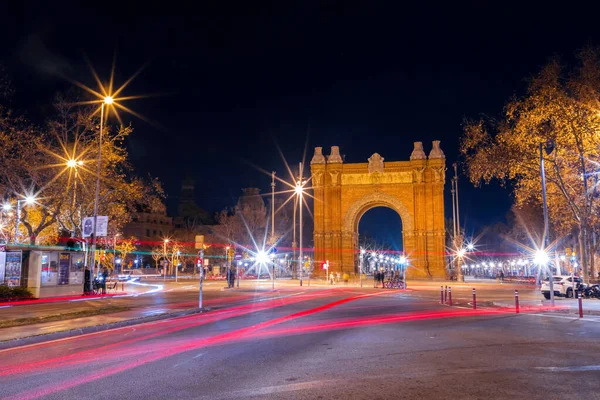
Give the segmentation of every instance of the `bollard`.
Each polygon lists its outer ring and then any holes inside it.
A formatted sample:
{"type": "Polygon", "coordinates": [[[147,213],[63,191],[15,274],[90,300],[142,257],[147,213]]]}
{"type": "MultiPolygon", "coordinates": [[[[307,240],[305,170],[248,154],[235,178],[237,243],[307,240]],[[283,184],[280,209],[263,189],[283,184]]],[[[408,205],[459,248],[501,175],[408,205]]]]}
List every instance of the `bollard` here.
{"type": "Polygon", "coordinates": [[[472,289],[473,299],[473,308],[475,311],[477,307],[476,304],[476,289],[474,288],[472,289]]]}
{"type": "Polygon", "coordinates": [[[452,296],[451,287],[448,287],[448,302],[449,306],[452,306],[452,296]]]}
{"type": "Polygon", "coordinates": [[[582,298],[582,294],[580,291],[579,294],[578,299],[579,313],[579,317],[582,318],[583,318],[582,298]]]}
{"type": "Polygon", "coordinates": [[[515,309],[516,313],[519,313],[519,305],[518,290],[515,290],[515,309]]]}
{"type": "Polygon", "coordinates": [[[444,304],[444,297],[443,290],[443,286],[441,286],[440,293],[440,304],[444,304]]]}
{"type": "Polygon", "coordinates": [[[447,304],[447,294],[448,288],[449,287],[445,286],[444,295],[444,304],[447,304]]]}

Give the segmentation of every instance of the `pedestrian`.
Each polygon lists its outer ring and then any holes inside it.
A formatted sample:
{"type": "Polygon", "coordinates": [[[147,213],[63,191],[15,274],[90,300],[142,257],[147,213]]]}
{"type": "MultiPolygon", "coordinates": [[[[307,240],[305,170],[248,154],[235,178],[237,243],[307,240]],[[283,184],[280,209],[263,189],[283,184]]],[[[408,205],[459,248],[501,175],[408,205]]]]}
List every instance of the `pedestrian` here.
{"type": "Polygon", "coordinates": [[[504,280],[504,272],[502,271],[500,271],[500,281],[503,282],[504,280]]]}
{"type": "Polygon", "coordinates": [[[89,295],[90,293],[91,276],[91,272],[88,265],[85,267],[84,276],[84,287],[83,294],[85,295],[89,295]]]}
{"type": "Polygon", "coordinates": [[[384,281],[385,283],[385,275],[384,271],[381,271],[380,275],[381,285],[382,283],[382,288],[386,287],[385,286],[384,281]]]}
{"type": "Polygon", "coordinates": [[[341,280],[341,274],[342,273],[338,272],[336,274],[336,280],[338,284],[341,280]]]}
{"type": "Polygon", "coordinates": [[[102,289],[102,294],[105,295],[106,293],[106,281],[108,278],[109,272],[108,274],[108,270],[105,266],[101,275],[102,277],[102,283],[101,281],[102,289]]]}
{"type": "Polygon", "coordinates": [[[375,270],[373,275],[374,281],[374,288],[377,288],[379,283],[380,278],[380,274],[378,270],[375,270]]]}

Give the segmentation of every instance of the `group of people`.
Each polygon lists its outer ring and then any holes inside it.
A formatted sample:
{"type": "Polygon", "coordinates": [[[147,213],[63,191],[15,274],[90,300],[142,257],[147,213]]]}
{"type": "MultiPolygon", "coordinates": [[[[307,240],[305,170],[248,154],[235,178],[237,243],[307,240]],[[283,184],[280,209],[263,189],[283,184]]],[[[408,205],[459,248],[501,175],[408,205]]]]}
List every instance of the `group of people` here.
{"type": "Polygon", "coordinates": [[[390,280],[391,279],[396,279],[394,280],[400,279],[400,271],[396,270],[392,271],[377,270],[373,272],[374,288],[376,288],[380,285],[378,284],[381,283],[383,289],[385,283],[386,275],[389,275],[390,280]]]}
{"type": "MultiPolygon", "coordinates": [[[[89,266],[86,266],[84,273],[84,283],[83,294],[88,295],[93,294],[93,290],[91,284],[92,275],[89,266]]],[[[97,286],[101,291],[102,294],[106,294],[106,281],[109,277],[109,273],[108,268],[104,267],[99,274],[97,281],[97,286]]]]}
{"type": "Polygon", "coordinates": [[[332,272],[329,275],[329,280],[332,285],[336,283],[337,282],[339,283],[341,280],[341,273],[339,272],[336,273],[332,272]]]}

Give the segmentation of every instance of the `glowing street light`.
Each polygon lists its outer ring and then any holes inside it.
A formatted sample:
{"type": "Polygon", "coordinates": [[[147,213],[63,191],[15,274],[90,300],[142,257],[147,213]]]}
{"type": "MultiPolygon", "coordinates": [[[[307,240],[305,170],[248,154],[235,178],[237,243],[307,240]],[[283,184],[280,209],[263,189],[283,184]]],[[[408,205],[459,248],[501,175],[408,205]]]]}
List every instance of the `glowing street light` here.
{"type": "Polygon", "coordinates": [[[9,203],[4,203],[2,207],[4,211],[8,211],[12,210],[12,205],[9,203]]]}
{"type": "Polygon", "coordinates": [[[547,253],[543,250],[537,250],[534,256],[533,260],[535,264],[542,266],[546,266],[550,260],[550,259],[547,253]]]}
{"type": "Polygon", "coordinates": [[[457,254],[460,259],[461,258],[465,256],[466,252],[467,251],[463,248],[462,248],[457,251],[457,254]]]}
{"type": "Polygon", "coordinates": [[[473,243],[469,243],[467,246],[467,250],[469,251],[473,251],[474,250],[474,246],[473,243]]]}

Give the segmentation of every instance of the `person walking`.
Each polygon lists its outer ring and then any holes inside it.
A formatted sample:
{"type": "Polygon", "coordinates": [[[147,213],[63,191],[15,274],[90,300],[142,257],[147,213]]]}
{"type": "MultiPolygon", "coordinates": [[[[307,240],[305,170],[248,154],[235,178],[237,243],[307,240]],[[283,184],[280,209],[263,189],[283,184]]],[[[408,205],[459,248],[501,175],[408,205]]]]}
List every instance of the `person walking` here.
{"type": "Polygon", "coordinates": [[[101,273],[102,279],[101,285],[102,287],[102,294],[105,295],[106,293],[106,282],[109,276],[108,269],[105,267],[103,270],[102,275],[101,273]]]}
{"type": "Polygon", "coordinates": [[[84,276],[84,287],[83,294],[85,295],[89,295],[90,293],[91,273],[91,272],[88,265],[85,267],[84,276]]]}

